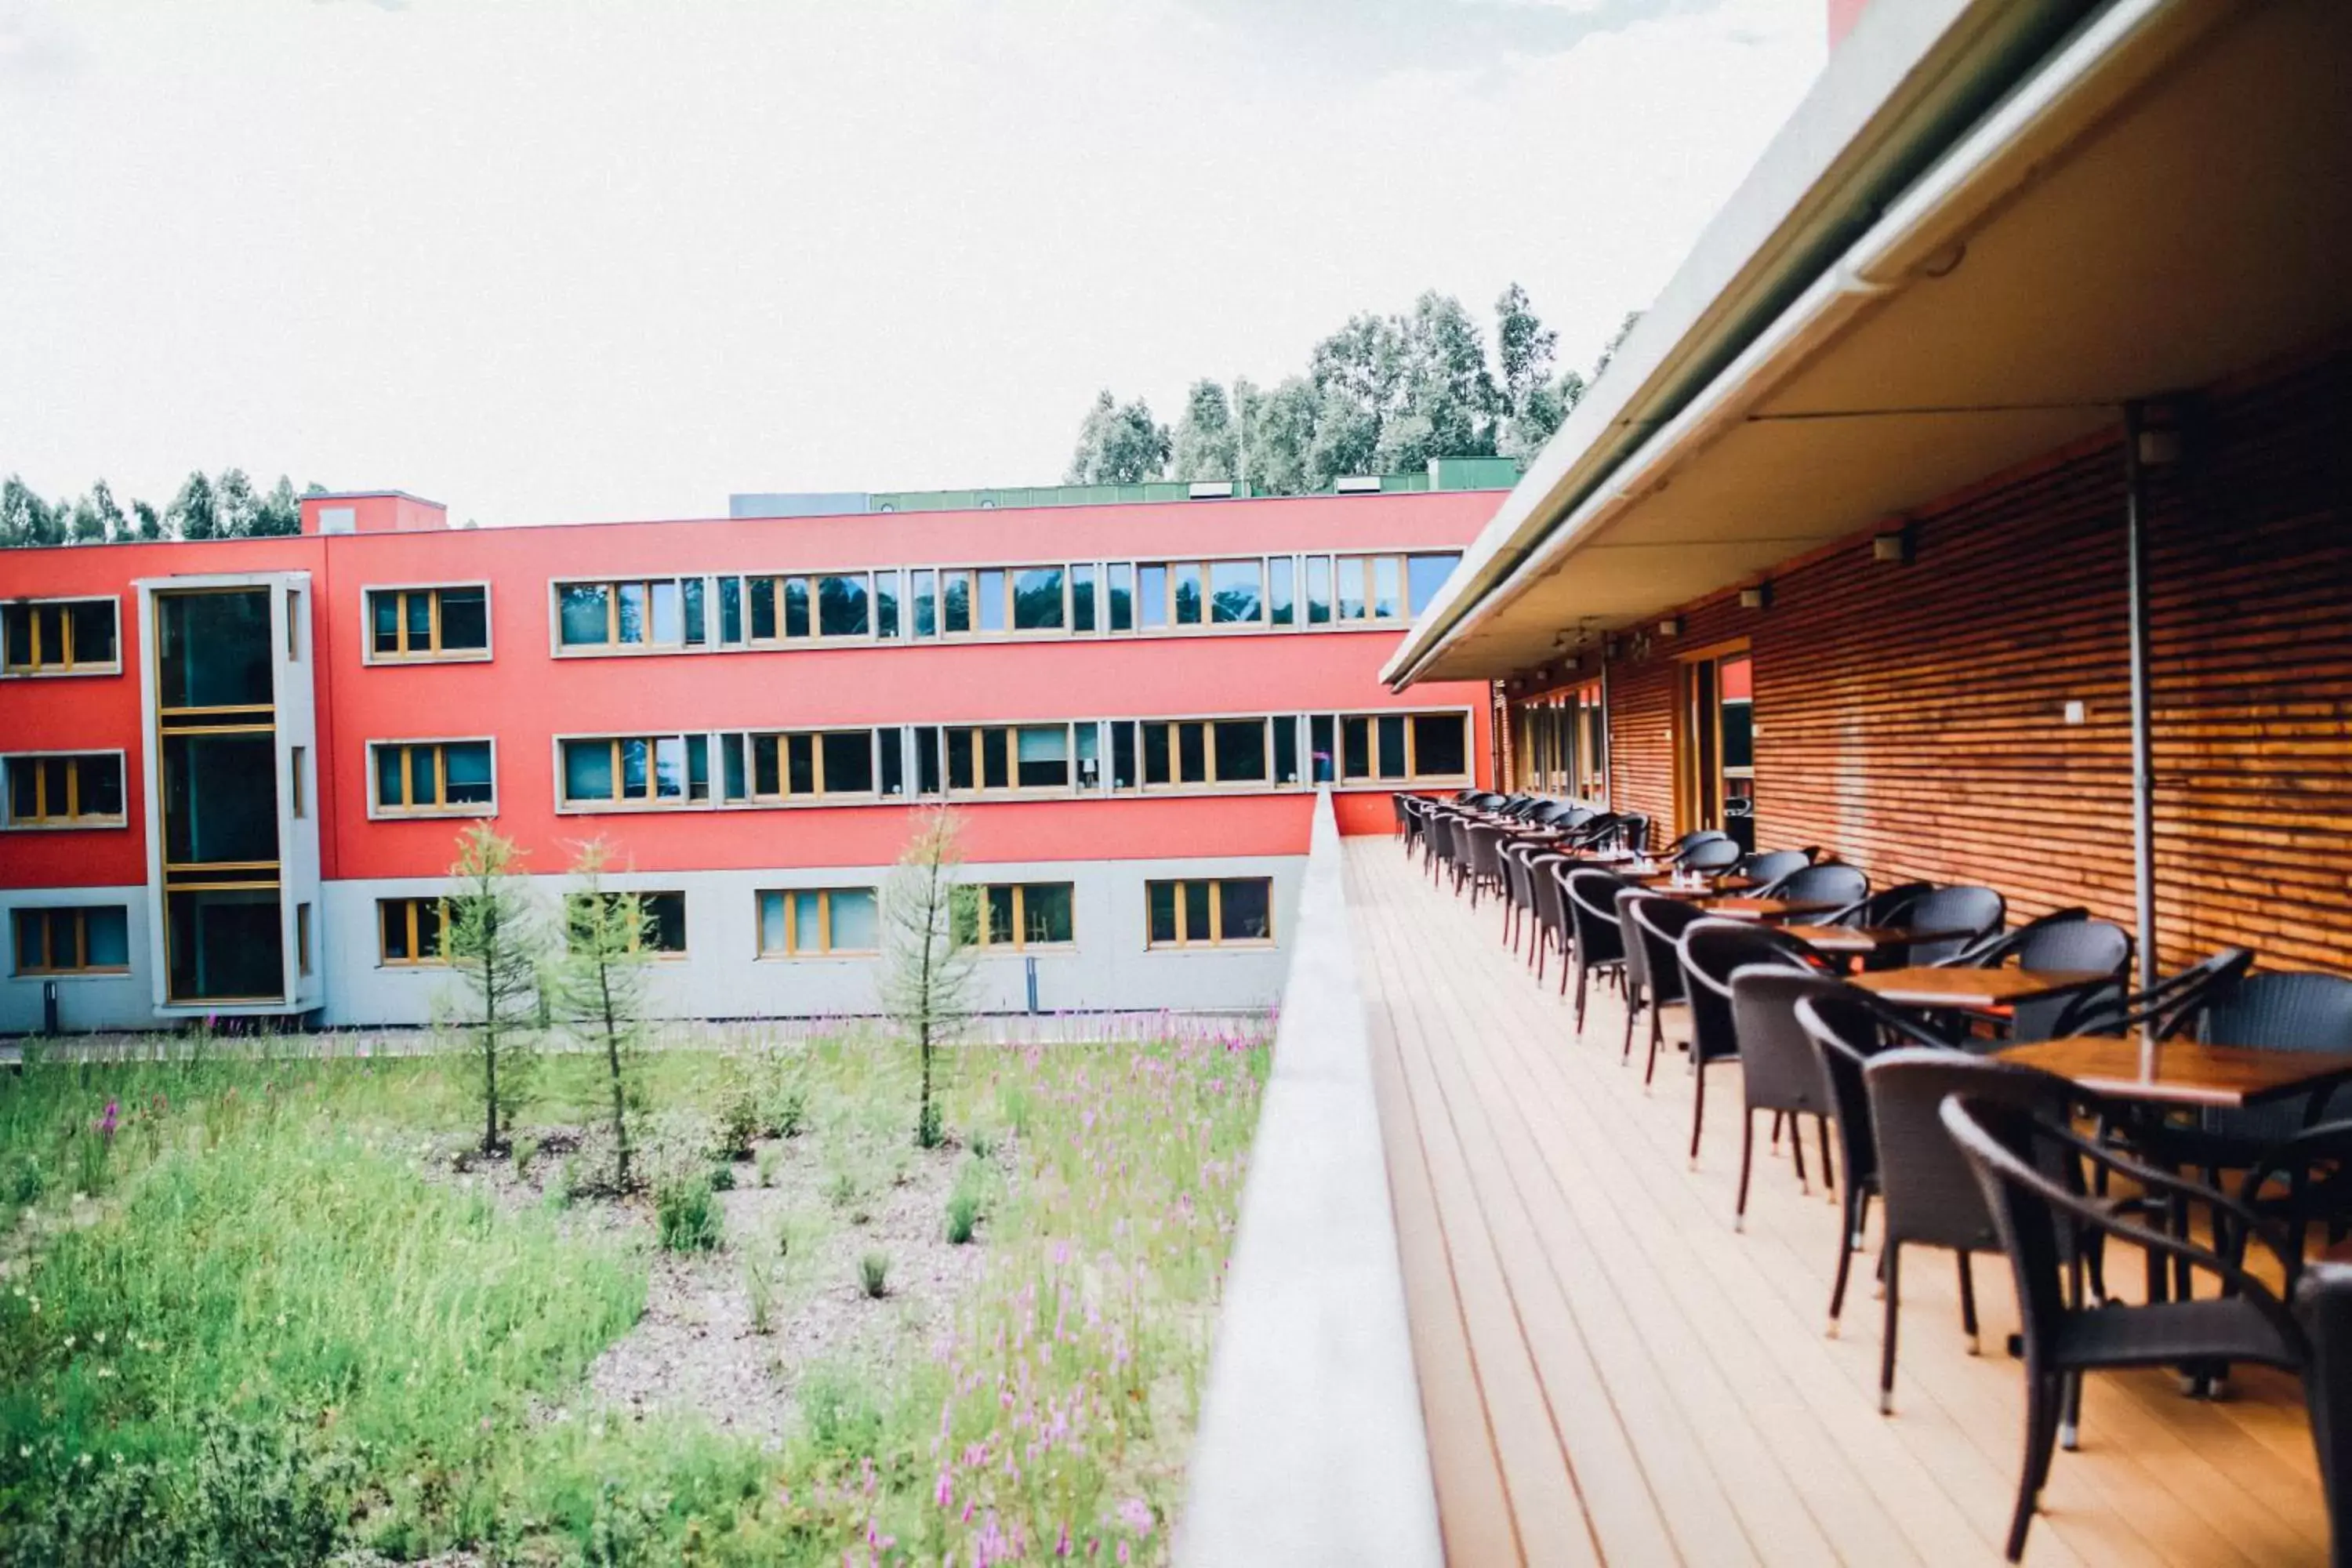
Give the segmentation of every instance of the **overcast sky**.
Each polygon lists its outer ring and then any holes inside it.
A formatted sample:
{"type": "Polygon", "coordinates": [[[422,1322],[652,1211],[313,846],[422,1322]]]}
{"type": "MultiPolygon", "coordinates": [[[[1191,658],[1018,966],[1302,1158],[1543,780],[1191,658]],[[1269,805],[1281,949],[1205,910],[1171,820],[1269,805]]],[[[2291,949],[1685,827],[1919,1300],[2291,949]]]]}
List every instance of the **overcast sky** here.
{"type": "Polygon", "coordinates": [[[909,0],[903,4],[478,5],[466,0],[215,0],[164,5],[0,0],[0,466],[55,496],[99,479],[162,504],[191,467],[421,492],[485,523],[722,513],[730,489],[898,489],[1056,481],[1095,389],[1145,395],[1169,419],[1192,377],[1286,374],[1351,310],[1400,309],[1424,287],[1455,294],[1484,318],[1505,283],[1522,280],[1573,363],[1588,360],[1625,310],[1646,303],[1811,82],[1824,55],[1824,0],[909,0]]]}

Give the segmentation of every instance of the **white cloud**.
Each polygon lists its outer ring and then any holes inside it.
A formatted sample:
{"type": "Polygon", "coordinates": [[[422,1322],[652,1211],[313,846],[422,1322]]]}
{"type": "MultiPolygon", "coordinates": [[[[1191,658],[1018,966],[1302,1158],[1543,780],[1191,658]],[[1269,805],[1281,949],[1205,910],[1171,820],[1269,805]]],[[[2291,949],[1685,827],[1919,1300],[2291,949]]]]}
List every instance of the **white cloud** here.
{"type": "MultiPolygon", "coordinates": [[[[75,71],[0,88],[0,465],[56,493],[106,475],[121,492],[163,499],[190,467],[234,463],[340,485],[401,484],[486,521],[709,512],[734,489],[886,488],[1052,480],[1093,389],[1107,383],[1171,411],[1191,377],[1283,374],[1351,310],[1397,308],[1433,286],[1481,310],[1514,277],[1528,284],[1572,358],[1589,358],[1625,309],[1646,301],[1802,91],[1822,53],[1820,0],[1736,0],[1582,30],[1564,47],[1534,32],[1481,33],[1479,47],[1342,55],[1226,9],[942,1],[902,7],[470,5],[422,0],[397,13],[359,4],[78,10],[75,71]]],[[[51,13],[0,9],[0,36],[65,37],[51,13]]],[[[1417,37],[1394,5],[1370,14],[1417,37]]]]}

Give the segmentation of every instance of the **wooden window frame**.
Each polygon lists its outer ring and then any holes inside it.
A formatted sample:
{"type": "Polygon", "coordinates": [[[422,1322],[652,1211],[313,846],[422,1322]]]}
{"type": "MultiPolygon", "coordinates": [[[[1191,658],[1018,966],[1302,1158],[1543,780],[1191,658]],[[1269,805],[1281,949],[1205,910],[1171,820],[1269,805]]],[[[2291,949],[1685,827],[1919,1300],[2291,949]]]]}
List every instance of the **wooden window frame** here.
{"type": "Polygon", "coordinates": [[[1675,658],[1672,734],[1675,832],[1676,836],[1709,826],[1720,828],[1728,819],[1728,776],[1722,767],[1721,700],[1721,664],[1728,659],[1753,658],[1750,639],[1741,637],[1676,652],[1675,658]],[[1696,686],[1697,668],[1712,667],[1712,754],[1715,760],[1716,806],[1713,824],[1704,822],[1704,786],[1696,686]]]}
{"type": "Polygon", "coordinates": [[[1276,948],[1274,889],[1272,877],[1235,877],[1147,879],[1146,888],[1146,949],[1153,951],[1196,950],[1204,948],[1257,950],[1276,948]],[[1226,939],[1222,936],[1222,894],[1226,883],[1244,881],[1265,883],[1267,894],[1267,933],[1266,937],[1226,939]],[[1176,937],[1165,942],[1153,939],[1150,928],[1150,899],[1152,889],[1160,887],[1175,888],[1176,937]],[[1198,938],[1190,935],[1186,888],[1205,882],[1210,891],[1209,933],[1198,938]]]}
{"type": "MultiPolygon", "coordinates": [[[[625,895],[638,899],[641,911],[647,910],[651,900],[658,898],[674,898],[679,900],[679,923],[682,930],[688,929],[686,894],[681,889],[607,889],[597,894],[582,891],[569,891],[563,894],[567,921],[572,901],[593,896],[608,898],[625,895]]],[[[691,955],[691,941],[689,933],[687,945],[675,949],[654,948],[650,950],[655,962],[683,962],[691,955]]],[[[652,922],[650,918],[642,921],[628,951],[634,952],[644,952],[643,932],[652,922]]]]}
{"type": "Polygon", "coordinates": [[[718,735],[710,731],[682,731],[569,734],[551,737],[555,808],[558,815],[575,815],[711,810],[722,805],[723,776],[712,776],[720,766],[718,735]],[[608,799],[569,796],[564,755],[567,746],[597,743],[608,745],[615,794],[608,799]],[[687,749],[688,769],[685,792],[674,799],[658,794],[658,743],[677,739],[687,749]],[[646,795],[635,796],[626,795],[621,748],[634,741],[647,745],[646,795]],[[690,744],[698,738],[705,742],[705,794],[698,798],[693,793],[690,744]]]}
{"type": "Polygon", "coordinates": [[[1084,721],[952,723],[924,727],[937,730],[940,758],[940,799],[1053,799],[1086,793],[1079,780],[1078,750],[1075,731],[1084,721]],[[1056,785],[1024,785],[1019,783],[1019,734],[1024,729],[1061,729],[1064,734],[1066,782],[1056,785]],[[974,759],[974,783],[967,787],[955,787],[948,764],[949,736],[958,732],[970,734],[974,759]],[[988,731],[1004,732],[1008,783],[1003,786],[986,785],[982,756],[984,742],[982,738],[988,731]]]}
{"type": "Polygon", "coordinates": [[[979,895],[976,903],[974,934],[968,946],[985,952],[1072,952],[1077,948],[1076,881],[1059,882],[975,883],[979,895]],[[1067,941],[1030,942],[1026,940],[1025,894],[1032,888],[1069,888],[1071,905],[1071,935],[1067,941]],[[991,892],[1008,889],[1012,894],[1013,934],[1008,939],[999,940],[992,934],[989,912],[991,892]]]}
{"type": "MultiPolygon", "coordinates": [[[[719,647],[710,624],[713,609],[708,578],[698,574],[662,574],[551,579],[549,596],[551,654],[557,658],[639,657],[709,651],[719,647]],[[562,599],[566,588],[592,586],[607,588],[604,641],[593,643],[568,643],[563,640],[562,599]],[[655,587],[664,584],[674,586],[679,595],[679,637],[674,641],[657,640],[654,635],[653,605],[655,587]],[[629,644],[620,639],[622,590],[631,585],[645,589],[646,606],[646,637],[642,641],[629,644]],[[686,600],[688,582],[704,586],[704,637],[696,643],[688,637],[686,600]]],[[[743,647],[768,647],[764,640],[755,645],[748,638],[748,605],[745,609],[747,637],[743,647]]]]}
{"type": "MultiPolygon", "coordinates": [[[[1475,719],[1467,709],[1401,709],[1377,711],[1344,711],[1334,713],[1334,782],[1339,787],[1396,790],[1465,783],[1475,778],[1475,719]],[[1389,717],[1402,720],[1405,749],[1405,773],[1399,778],[1383,778],[1379,773],[1351,774],[1347,770],[1345,727],[1349,721],[1360,719],[1375,723],[1389,717]],[[1423,774],[1419,768],[1414,721],[1425,718],[1458,718],[1464,725],[1464,770],[1458,773],[1423,774]]],[[[1375,729],[1371,746],[1373,765],[1377,769],[1378,742],[1375,729]]]]}
{"type": "Polygon", "coordinates": [[[872,887],[764,889],[754,892],[755,957],[761,962],[877,957],[880,952],[879,942],[873,947],[847,948],[835,946],[833,940],[832,900],[836,894],[863,894],[875,901],[878,921],[879,889],[872,887]],[[819,947],[803,950],[796,943],[789,900],[813,893],[818,898],[819,947]],[[783,922],[784,946],[778,950],[765,946],[764,901],[772,897],[786,900],[783,922]]]}
{"type": "Polygon", "coordinates": [[[21,924],[11,929],[9,952],[12,974],[26,978],[50,978],[81,976],[117,976],[130,973],[127,907],[119,905],[75,905],[71,906],[21,906],[13,911],[13,922],[21,922],[31,917],[39,921],[44,962],[36,967],[23,967],[21,924]],[[122,911],[126,924],[126,961],[121,964],[98,965],[89,963],[89,917],[93,913],[110,910],[122,911]],[[58,916],[69,916],[73,952],[71,963],[57,963],[56,938],[58,916]]]}
{"type": "Polygon", "coordinates": [[[0,627],[0,679],[33,679],[117,675],[122,673],[123,620],[120,597],[102,595],[82,595],[9,600],[0,606],[0,616],[22,613],[32,615],[30,632],[32,662],[24,665],[6,661],[5,627],[0,627]],[[113,657],[106,661],[79,661],[74,657],[74,634],[70,606],[102,603],[111,606],[114,622],[113,657]],[[58,619],[62,658],[49,660],[39,610],[54,606],[59,609],[58,619]]]}
{"type": "Polygon", "coordinates": [[[455,736],[373,741],[367,742],[366,786],[370,820],[404,820],[425,818],[489,819],[499,816],[498,755],[497,740],[492,736],[455,736]],[[411,752],[429,748],[434,753],[435,788],[439,800],[431,805],[387,805],[380,799],[381,766],[378,754],[388,748],[401,752],[400,776],[404,797],[409,793],[413,779],[411,752]],[[446,746],[485,744],[489,748],[491,799],[486,804],[447,804],[446,746]]]}
{"type": "MultiPolygon", "coordinates": [[[[494,589],[489,580],[424,584],[368,584],[362,589],[361,627],[362,663],[368,665],[487,662],[492,660],[494,648],[494,589]],[[442,646],[442,595],[449,591],[478,588],[483,593],[484,646],[480,648],[445,649],[442,646]],[[379,652],[375,647],[374,621],[376,598],[381,595],[394,595],[397,647],[392,652],[379,652]],[[426,647],[418,649],[410,646],[407,599],[423,595],[429,598],[426,647]]],[[[560,643],[560,618],[554,632],[560,643]]],[[[560,598],[553,601],[560,617],[560,598]]]]}
{"type": "Polygon", "coordinates": [[[880,746],[898,742],[899,726],[850,726],[817,729],[719,731],[713,737],[719,776],[712,784],[713,797],[719,805],[730,807],[863,804],[901,799],[882,794],[880,746]],[[873,785],[866,790],[830,791],[826,788],[824,738],[839,735],[865,735],[873,785]],[[790,742],[795,739],[807,739],[811,744],[811,790],[796,791],[791,787],[790,742]],[[725,794],[724,752],[729,740],[738,741],[742,748],[744,793],[739,796],[725,794]],[[773,742],[777,750],[777,790],[762,792],[757,787],[757,748],[761,742],[773,742]]]}
{"type": "Polygon", "coordinates": [[[450,917],[450,900],[444,895],[413,895],[377,899],[378,968],[399,969],[446,968],[447,963],[437,939],[428,956],[420,945],[418,907],[428,903],[439,906],[439,932],[446,937],[450,917]],[[392,957],[386,937],[394,910],[401,911],[409,957],[392,957]]]}
{"type": "Polygon", "coordinates": [[[126,753],[119,749],[66,752],[26,752],[0,753],[0,832],[41,832],[123,829],[129,825],[130,792],[126,753]],[[67,814],[60,816],[47,810],[48,778],[46,767],[36,772],[36,815],[21,818],[15,814],[14,765],[21,762],[37,764],[58,761],[67,763],[67,814]],[[111,759],[119,774],[117,793],[122,803],[121,812],[108,816],[79,814],[82,765],[86,761],[111,759]]]}

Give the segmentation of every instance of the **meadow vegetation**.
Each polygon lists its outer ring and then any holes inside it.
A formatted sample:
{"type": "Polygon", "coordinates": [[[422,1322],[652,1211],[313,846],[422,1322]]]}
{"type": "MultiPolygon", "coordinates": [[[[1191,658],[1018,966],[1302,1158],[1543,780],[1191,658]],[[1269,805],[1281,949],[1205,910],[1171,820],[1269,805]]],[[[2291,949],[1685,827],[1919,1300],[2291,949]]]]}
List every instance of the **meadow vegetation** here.
{"type": "Polygon", "coordinates": [[[34,1058],[0,1101],[0,1562],[68,1565],[290,1564],[470,1553],[482,1563],[556,1564],[992,1562],[1098,1554],[1103,1561],[1163,1560],[1267,1053],[1259,1034],[1173,1021],[1140,1045],[945,1047],[937,1063],[940,1143],[910,1148],[904,1118],[920,1066],[877,1037],[646,1050],[633,1067],[638,1187],[609,1181],[613,1080],[608,1052],[545,1054],[496,1152],[484,1154],[481,1064],[464,1056],[259,1058],[202,1048],[183,1061],[110,1064],[34,1058]],[[774,1434],[730,1430],[694,1405],[624,1408],[598,1395],[591,1371],[629,1342],[667,1269],[730,1292],[793,1419],[774,1434]],[[917,1241],[865,1228],[887,1205],[935,1193],[917,1241]],[[724,1205],[780,1197],[788,1184],[810,1195],[756,1225],[729,1226],[724,1205]],[[814,1303],[875,1331],[811,1338],[814,1303]],[[894,1317],[939,1279],[954,1286],[929,1317],[894,1317]],[[925,1261],[977,1259],[968,1276],[925,1261]]]}

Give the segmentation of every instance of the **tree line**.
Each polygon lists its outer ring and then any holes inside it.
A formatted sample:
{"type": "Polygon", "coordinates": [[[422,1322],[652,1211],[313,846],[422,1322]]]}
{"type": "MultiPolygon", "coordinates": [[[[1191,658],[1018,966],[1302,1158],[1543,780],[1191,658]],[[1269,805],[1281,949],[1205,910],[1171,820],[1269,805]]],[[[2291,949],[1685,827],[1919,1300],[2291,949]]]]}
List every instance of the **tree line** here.
{"type": "Polygon", "coordinates": [[[1526,462],[1549,437],[1605,369],[1640,314],[1628,314],[1589,374],[1556,366],[1558,333],[1541,323],[1524,288],[1513,282],[1496,301],[1492,358],[1481,326],[1456,298],[1426,290],[1408,310],[1387,315],[1359,313],[1314,347],[1307,368],[1266,389],[1238,378],[1231,389],[1211,378],[1195,382],[1172,428],[1155,420],[1144,398],[1121,403],[1105,388],[1084,417],[1066,482],[1083,485],[1239,479],[1276,494],[1318,493],[1339,476],[1418,470],[1435,457],[1502,456],[1526,462]]]}
{"type": "Polygon", "coordinates": [[[227,468],[213,478],[193,470],[174,498],[162,509],[134,499],[126,511],[103,479],[80,497],[48,501],[14,473],[0,482],[0,548],[69,544],[137,542],[293,535],[300,531],[299,503],[304,496],[328,493],[315,481],[298,492],[283,474],[268,490],[259,489],[242,468],[227,468]]]}

